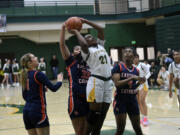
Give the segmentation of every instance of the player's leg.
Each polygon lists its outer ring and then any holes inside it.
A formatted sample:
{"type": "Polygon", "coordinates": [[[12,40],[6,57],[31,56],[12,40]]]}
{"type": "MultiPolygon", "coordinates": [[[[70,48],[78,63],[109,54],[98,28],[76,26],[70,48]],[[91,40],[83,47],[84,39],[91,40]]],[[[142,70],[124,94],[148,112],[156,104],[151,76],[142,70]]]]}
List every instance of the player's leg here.
{"type": "Polygon", "coordinates": [[[92,135],[100,135],[100,132],[103,124],[106,117],[106,115],[108,111],[110,104],[111,103],[107,103],[103,102],[101,108],[101,113],[96,124],[95,128],[92,132],[92,135]]]}
{"type": "Polygon", "coordinates": [[[38,135],[35,128],[33,129],[31,129],[27,130],[28,134],[29,135],[38,135]]]}
{"type": "Polygon", "coordinates": [[[94,130],[99,118],[100,116],[101,118],[101,111],[103,99],[104,89],[104,81],[101,80],[91,76],[88,81],[88,82],[86,90],[87,102],[89,102],[89,111],[87,117],[87,119],[85,127],[84,135],[88,135],[94,130]]]}
{"type": "Polygon", "coordinates": [[[86,120],[86,122],[84,131],[84,135],[90,135],[90,133],[92,133],[94,131],[97,124],[98,120],[101,115],[101,109],[102,103],[89,103],[89,110],[86,120]]]}
{"type": "Polygon", "coordinates": [[[110,104],[112,101],[112,92],[113,84],[112,80],[108,80],[110,81],[104,81],[104,87],[103,98],[103,102],[101,108],[101,113],[99,118],[97,122],[97,124],[94,131],[96,133],[92,135],[99,135],[100,133],[100,131],[104,122],[105,118],[109,108],[110,104]]]}
{"type": "Polygon", "coordinates": [[[86,117],[80,117],[72,119],[72,124],[75,131],[75,134],[78,135],[83,135],[84,126],[85,126],[86,117]]]}
{"type": "Polygon", "coordinates": [[[139,91],[139,95],[140,109],[143,116],[143,125],[146,126],[148,125],[148,120],[147,116],[148,114],[148,110],[146,102],[146,97],[148,92],[147,87],[148,86],[144,86],[147,88],[143,88],[143,89],[139,91]]]}
{"type": "Polygon", "coordinates": [[[143,122],[144,115],[143,114],[144,110],[142,109],[144,109],[141,104],[140,99],[140,91],[142,90],[138,90],[138,92],[136,96],[139,107],[139,109],[142,115],[142,119],[140,121],[142,124],[143,122]]]}
{"type": "Polygon", "coordinates": [[[140,124],[140,115],[133,115],[129,114],[129,117],[131,121],[133,128],[136,134],[137,135],[143,135],[142,130],[140,124]]]}
{"type": "Polygon", "coordinates": [[[136,134],[137,135],[143,135],[142,130],[140,124],[140,116],[139,107],[136,96],[134,95],[133,94],[129,100],[127,107],[127,111],[132,124],[134,130],[136,134]]]}
{"type": "Polygon", "coordinates": [[[49,135],[50,134],[50,130],[49,126],[41,128],[36,128],[37,135],[49,135]]]}
{"type": "Polygon", "coordinates": [[[49,135],[50,133],[49,120],[47,114],[42,114],[44,115],[40,114],[36,114],[35,118],[37,118],[35,119],[39,121],[37,122],[36,123],[36,129],[37,135],[49,135]]]}
{"type": "Polygon", "coordinates": [[[89,109],[89,105],[86,100],[86,97],[74,96],[72,97],[74,98],[69,97],[68,108],[69,116],[70,116],[73,127],[76,134],[77,135],[83,135],[84,131],[85,123],[86,119],[86,115],[88,114],[89,109]],[[72,100],[74,101],[71,101],[72,100]]]}
{"type": "Polygon", "coordinates": [[[123,133],[125,128],[127,115],[126,113],[122,113],[115,115],[115,116],[117,128],[115,135],[123,135],[123,133]]]}

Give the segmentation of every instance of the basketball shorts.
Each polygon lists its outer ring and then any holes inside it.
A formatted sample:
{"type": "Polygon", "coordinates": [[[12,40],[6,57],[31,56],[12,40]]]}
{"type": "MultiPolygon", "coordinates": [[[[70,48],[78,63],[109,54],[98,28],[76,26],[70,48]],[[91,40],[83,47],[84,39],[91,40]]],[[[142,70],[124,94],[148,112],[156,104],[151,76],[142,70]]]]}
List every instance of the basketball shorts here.
{"type": "Polygon", "coordinates": [[[104,81],[95,77],[91,76],[88,81],[86,90],[87,96],[86,94],[87,98],[87,101],[90,102],[103,103],[101,102],[111,103],[112,101],[112,94],[113,84],[112,80],[104,81]]]}
{"type": "Polygon", "coordinates": [[[24,109],[23,114],[23,118],[25,127],[27,130],[30,129],[37,128],[41,128],[49,126],[49,122],[47,114],[38,113],[34,112],[26,111],[24,109]]]}
{"type": "Polygon", "coordinates": [[[119,95],[114,98],[113,105],[114,114],[116,115],[119,114],[128,113],[130,115],[138,115],[140,114],[139,107],[136,96],[136,94],[132,95],[125,94],[121,94],[119,95]]]}
{"type": "Polygon", "coordinates": [[[142,84],[136,89],[139,90],[143,90],[147,92],[149,88],[148,82],[146,82],[142,84]]]}
{"type": "Polygon", "coordinates": [[[86,116],[89,111],[89,104],[86,99],[86,97],[74,96],[70,97],[69,96],[68,103],[68,112],[71,119],[72,120],[74,118],[82,117],[86,116]]]}

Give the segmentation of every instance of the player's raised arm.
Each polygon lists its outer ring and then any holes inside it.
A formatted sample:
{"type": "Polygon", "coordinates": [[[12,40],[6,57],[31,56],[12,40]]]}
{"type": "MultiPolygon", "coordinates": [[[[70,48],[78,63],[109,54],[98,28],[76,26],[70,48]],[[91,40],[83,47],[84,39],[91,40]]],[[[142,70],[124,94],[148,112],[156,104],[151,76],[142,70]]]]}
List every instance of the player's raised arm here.
{"type": "Polygon", "coordinates": [[[90,21],[83,18],[80,18],[83,24],[84,23],[85,23],[91,26],[98,31],[98,38],[102,40],[104,40],[104,29],[99,25],[95,23],[90,21]]]}
{"type": "Polygon", "coordinates": [[[89,53],[88,46],[88,44],[85,39],[80,33],[78,30],[73,29],[68,31],[71,32],[69,33],[75,34],[79,42],[79,46],[80,45],[83,52],[87,54],[89,53]]]}
{"type": "Polygon", "coordinates": [[[62,56],[64,60],[67,60],[70,56],[70,52],[65,43],[65,24],[63,24],[61,28],[60,38],[60,42],[59,45],[62,56]]]}

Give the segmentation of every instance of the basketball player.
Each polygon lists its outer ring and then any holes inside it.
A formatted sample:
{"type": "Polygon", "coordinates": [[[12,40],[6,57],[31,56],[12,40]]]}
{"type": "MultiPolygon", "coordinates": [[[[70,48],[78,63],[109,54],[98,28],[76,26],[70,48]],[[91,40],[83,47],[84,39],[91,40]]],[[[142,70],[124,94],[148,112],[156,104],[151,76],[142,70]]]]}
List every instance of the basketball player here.
{"type": "Polygon", "coordinates": [[[117,130],[115,135],[122,135],[124,131],[126,123],[127,113],[131,121],[133,127],[135,131],[136,135],[143,135],[140,125],[140,116],[138,102],[136,96],[137,92],[136,88],[142,83],[146,80],[145,79],[141,77],[139,77],[139,72],[137,68],[133,66],[133,62],[134,56],[133,49],[129,48],[126,48],[124,53],[123,55],[123,59],[124,63],[117,64],[113,67],[112,72],[112,76],[114,83],[116,87],[115,95],[113,105],[115,117],[116,118],[117,130]]]}
{"type": "Polygon", "coordinates": [[[174,62],[172,62],[169,66],[169,72],[170,76],[169,83],[169,97],[171,98],[173,95],[172,91],[173,79],[174,81],[175,86],[178,90],[177,97],[178,97],[179,105],[179,112],[180,110],[180,51],[174,51],[173,58],[174,56],[174,62]]]}
{"type": "Polygon", "coordinates": [[[50,82],[44,73],[36,71],[37,65],[38,67],[38,62],[37,57],[30,53],[28,53],[21,57],[22,74],[21,72],[21,81],[22,87],[23,97],[26,103],[25,104],[23,111],[23,118],[25,126],[26,129],[29,135],[49,135],[49,122],[47,114],[46,105],[46,100],[45,93],[46,91],[45,86],[49,88],[50,90],[54,92],[58,90],[62,84],[63,75],[61,74],[58,75],[57,83],[54,85],[50,82]]]}
{"type": "Polygon", "coordinates": [[[148,91],[148,80],[151,75],[151,74],[148,67],[143,63],[141,62],[139,62],[139,56],[137,53],[134,58],[134,66],[137,67],[138,71],[139,69],[139,73],[140,77],[145,77],[146,80],[144,84],[140,85],[137,89],[139,90],[137,96],[140,109],[142,116],[141,122],[143,125],[144,126],[148,126],[148,123],[149,125],[147,114],[148,116],[148,110],[146,102],[146,98],[148,91]]]}
{"type": "Polygon", "coordinates": [[[71,30],[71,33],[75,34],[77,37],[79,41],[82,50],[81,51],[82,56],[85,61],[86,61],[90,68],[91,75],[88,81],[87,88],[86,87],[87,101],[88,101],[90,106],[90,110],[87,117],[87,121],[84,135],[89,135],[91,132],[91,135],[100,135],[100,131],[102,126],[111,102],[112,98],[112,91],[113,83],[111,79],[111,66],[110,59],[104,47],[104,33],[103,28],[102,28],[98,25],[92,22],[85,19],[81,18],[81,21],[91,26],[98,31],[98,39],[94,38],[92,35],[88,34],[84,37],[76,30],[71,30]]]}
{"type": "Polygon", "coordinates": [[[61,29],[60,40],[60,49],[63,59],[64,59],[67,66],[66,71],[67,69],[68,74],[69,86],[69,94],[68,109],[69,115],[71,119],[73,127],[75,131],[76,135],[83,135],[84,128],[87,114],[89,110],[89,105],[86,100],[86,86],[90,75],[89,68],[86,63],[86,62],[83,61],[80,51],[81,51],[81,47],[79,46],[75,46],[73,49],[73,53],[71,54],[65,43],[65,25],[63,24],[61,29]]]}

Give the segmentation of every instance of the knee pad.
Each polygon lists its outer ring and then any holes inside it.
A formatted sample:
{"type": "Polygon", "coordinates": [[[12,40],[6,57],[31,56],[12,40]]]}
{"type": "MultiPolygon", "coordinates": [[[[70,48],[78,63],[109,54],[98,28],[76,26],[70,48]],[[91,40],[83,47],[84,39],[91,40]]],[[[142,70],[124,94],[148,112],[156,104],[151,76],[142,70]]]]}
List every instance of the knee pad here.
{"type": "Polygon", "coordinates": [[[93,124],[97,123],[98,119],[101,115],[101,113],[97,111],[94,111],[90,110],[87,116],[87,122],[92,125],[95,125],[93,124]]]}

